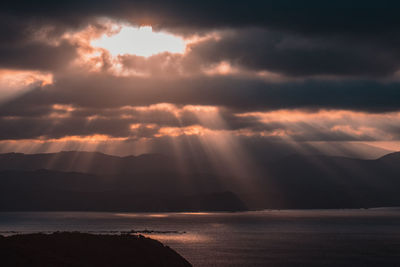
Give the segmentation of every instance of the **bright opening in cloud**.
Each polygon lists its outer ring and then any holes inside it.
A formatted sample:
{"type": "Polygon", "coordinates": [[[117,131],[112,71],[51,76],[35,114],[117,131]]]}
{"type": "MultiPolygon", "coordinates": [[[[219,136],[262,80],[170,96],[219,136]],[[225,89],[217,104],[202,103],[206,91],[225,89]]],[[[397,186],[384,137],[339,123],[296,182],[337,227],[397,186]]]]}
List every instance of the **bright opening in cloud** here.
{"type": "Polygon", "coordinates": [[[92,46],[106,49],[114,56],[125,54],[130,54],[147,57],[156,54],[164,52],[177,53],[184,53],[186,45],[183,39],[174,35],[162,32],[153,32],[151,25],[143,27],[122,27],[120,31],[113,35],[109,36],[105,34],[100,38],[91,42],[92,46]]]}

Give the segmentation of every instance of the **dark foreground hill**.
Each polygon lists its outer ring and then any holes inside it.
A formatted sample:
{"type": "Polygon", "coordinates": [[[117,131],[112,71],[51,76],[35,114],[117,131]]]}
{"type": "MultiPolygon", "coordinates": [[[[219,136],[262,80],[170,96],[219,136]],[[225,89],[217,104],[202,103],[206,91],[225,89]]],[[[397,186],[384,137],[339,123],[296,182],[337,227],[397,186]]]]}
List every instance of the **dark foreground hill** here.
{"type": "Polygon", "coordinates": [[[54,233],[49,235],[43,234],[38,234],[18,235],[7,237],[0,237],[0,248],[1,266],[6,267],[51,267],[55,266],[62,267],[90,267],[94,266],[101,267],[126,266],[135,267],[160,267],[165,266],[188,267],[192,265],[174,251],[157,241],[141,236],[119,235],[95,235],[79,233],[54,233]]]}
{"type": "Polygon", "coordinates": [[[0,210],[18,211],[31,210],[160,211],[230,211],[267,208],[274,209],[343,208],[361,208],[391,206],[400,206],[400,153],[393,153],[374,160],[369,160],[317,155],[291,155],[274,161],[270,161],[259,158],[254,163],[256,171],[250,169],[249,173],[243,172],[233,176],[231,170],[238,166],[218,165],[216,169],[207,159],[198,161],[188,158],[184,159],[185,172],[179,168],[179,162],[176,158],[157,154],[151,154],[134,157],[116,157],[99,153],[83,152],[59,152],[61,153],[28,155],[14,153],[0,154],[0,210]],[[252,171],[258,176],[250,175],[252,171]]]}

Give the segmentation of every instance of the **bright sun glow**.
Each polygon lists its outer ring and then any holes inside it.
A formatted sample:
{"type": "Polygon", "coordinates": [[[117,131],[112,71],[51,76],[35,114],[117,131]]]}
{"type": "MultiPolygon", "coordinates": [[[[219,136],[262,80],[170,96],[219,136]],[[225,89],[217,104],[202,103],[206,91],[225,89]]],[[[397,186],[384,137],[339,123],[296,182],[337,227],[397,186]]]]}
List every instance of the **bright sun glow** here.
{"type": "Polygon", "coordinates": [[[92,46],[106,49],[114,56],[126,54],[130,54],[147,57],[156,54],[163,52],[178,53],[184,53],[186,45],[182,38],[169,34],[161,32],[153,32],[151,25],[146,27],[122,27],[118,33],[111,36],[104,35],[99,39],[92,41],[92,46]]]}

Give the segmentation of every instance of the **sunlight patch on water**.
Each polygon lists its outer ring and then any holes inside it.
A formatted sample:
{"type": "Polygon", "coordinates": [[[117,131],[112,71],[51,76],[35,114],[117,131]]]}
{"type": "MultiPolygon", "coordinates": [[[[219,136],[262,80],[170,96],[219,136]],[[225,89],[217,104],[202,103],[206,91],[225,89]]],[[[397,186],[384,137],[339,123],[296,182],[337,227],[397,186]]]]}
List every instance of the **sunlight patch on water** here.
{"type": "Polygon", "coordinates": [[[172,241],[182,243],[199,243],[208,242],[212,239],[211,238],[204,235],[190,233],[187,233],[183,234],[143,234],[144,236],[161,241],[162,242],[168,242],[172,241]]]}
{"type": "Polygon", "coordinates": [[[134,218],[142,218],[146,217],[155,218],[164,218],[169,217],[169,214],[163,213],[128,213],[117,213],[114,215],[119,217],[134,218]]]}
{"type": "Polygon", "coordinates": [[[204,212],[183,212],[179,214],[186,215],[210,215],[214,213],[204,212]]]}
{"type": "Polygon", "coordinates": [[[163,218],[168,217],[168,214],[150,214],[146,216],[149,216],[147,217],[159,218],[163,218]]]}

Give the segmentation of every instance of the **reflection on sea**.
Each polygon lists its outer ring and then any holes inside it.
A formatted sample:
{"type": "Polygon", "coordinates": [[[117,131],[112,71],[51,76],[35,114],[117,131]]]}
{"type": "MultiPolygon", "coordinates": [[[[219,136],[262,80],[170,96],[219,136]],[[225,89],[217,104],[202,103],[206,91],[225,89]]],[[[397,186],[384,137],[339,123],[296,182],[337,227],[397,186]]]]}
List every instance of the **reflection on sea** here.
{"type": "Polygon", "coordinates": [[[160,218],[167,217],[170,215],[167,213],[117,213],[114,215],[122,217],[132,217],[130,218],[137,217],[135,218],[142,217],[149,217],[160,218]]]}
{"type": "Polygon", "coordinates": [[[152,238],[160,241],[164,243],[172,242],[176,242],[184,244],[188,243],[192,243],[209,242],[211,238],[204,235],[192,233],[184,233],[182,234],[144,234],[144,236],[152,238]]]}

